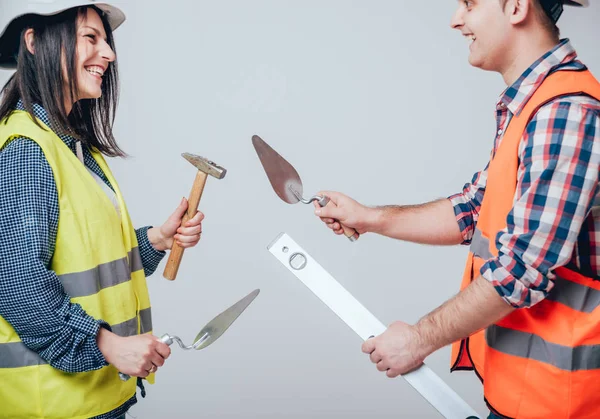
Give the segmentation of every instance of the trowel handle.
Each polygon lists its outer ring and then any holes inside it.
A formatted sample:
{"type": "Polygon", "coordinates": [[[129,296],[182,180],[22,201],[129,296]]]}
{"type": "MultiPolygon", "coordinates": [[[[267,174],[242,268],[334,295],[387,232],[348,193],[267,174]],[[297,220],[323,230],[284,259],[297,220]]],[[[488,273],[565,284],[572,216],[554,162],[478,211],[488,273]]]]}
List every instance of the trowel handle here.
{"type": "MultiPolygon", "coordinates": [[[[206,181],[208,174],[198,169],[198,172],[192,187],[188,201],[188,208],[181,221],[181,225],[183,225],[196,214],[206,181]]],[[[168,261],[164,270],[163,277],[169,280],[175,280],[182,258],[184,251],[184,247],[179,246],[174,240],[170,251],[168,261]]]]}
{"type": "MultiPolygon", "coordinates": [[[[173,341],[172,337],[167,334],[164,334],[160,339],[162,342],[170,346],[173,342],[173,341]]],[[[123,381],[127,381],[131,378],[129,375],[119,372],[118,374],[120,379],[123,381]]]]}
{"type": "MultiPolygon", "coordinates": [[[[344,232],[344,234],[351,242],[355,242],[360,236],[358,232],[354,229],[346,226],[341,223],[340,224],[344,232]]],[[[323,207],[329,204],[329,203],[334,206],[338,206],[328,197],[324,195],[324,199],[318,201],[319,205],[323,207]]]]}

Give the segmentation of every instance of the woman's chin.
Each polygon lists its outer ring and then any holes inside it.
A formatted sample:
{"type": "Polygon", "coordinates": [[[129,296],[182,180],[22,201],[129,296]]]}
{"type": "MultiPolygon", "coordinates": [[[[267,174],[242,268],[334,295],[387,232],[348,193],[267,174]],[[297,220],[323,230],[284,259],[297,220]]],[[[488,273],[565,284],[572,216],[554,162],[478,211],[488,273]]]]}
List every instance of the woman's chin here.
{"type": "Polygon", "coordinates": [[[95,92],[90,92],[92,91],[88,92],[84,92],[86,93],[80,95],[79,98],[80,100],[87,99],[98,99],[102,96],[102,92],[101,91],[95,92]]]}

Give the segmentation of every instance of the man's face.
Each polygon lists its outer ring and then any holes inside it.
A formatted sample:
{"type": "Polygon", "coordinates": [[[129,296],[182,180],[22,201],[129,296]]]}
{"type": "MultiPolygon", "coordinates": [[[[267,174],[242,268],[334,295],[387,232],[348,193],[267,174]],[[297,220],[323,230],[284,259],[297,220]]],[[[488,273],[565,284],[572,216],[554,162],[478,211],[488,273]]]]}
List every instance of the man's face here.
{"type": "Polygon", "coordinates": [[[469,45],[469,62],[472,66],[491,71],[503,72],[507,63],[510,53],[512,26],[507,15],[500,4],[500,0],[461,0],[453,17],[451,23],[452,28],[459,30],[465,37],[469,45]]]}

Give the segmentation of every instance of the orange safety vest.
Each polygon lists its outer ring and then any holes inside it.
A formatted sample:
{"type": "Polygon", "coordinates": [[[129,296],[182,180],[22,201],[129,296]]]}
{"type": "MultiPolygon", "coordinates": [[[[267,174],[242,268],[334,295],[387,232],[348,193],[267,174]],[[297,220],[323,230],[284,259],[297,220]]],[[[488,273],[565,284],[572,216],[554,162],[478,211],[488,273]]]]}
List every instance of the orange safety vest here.
{"type": "MultiPolygon", "coordinates": [[[[530,308],[518,309],[494,325],[452,345],[452,370],[474,370],[483,382],[485,400],[492,411],[505,418],[572,418],[585,419],[600,418],[600,303],[600,281],[595,281],[567,267],[560,267],[553,272],[556,276],[555,285],[547,298],[530,308]]],[[[461,289],[469,285],[479,273],[484,262],[499,255],[494,241],[497,233],[507,227],[506,217],[512,208],[517,184],[518,148],[527,124],[541,106],[558,97],[584,94],[600,100],[600,84],[589,71],[577,71],[561,70],[549,76],[536,91],[520,114],[513,117],[498,149],[489,166],[486,188],[464,273],[461,289]]]]}

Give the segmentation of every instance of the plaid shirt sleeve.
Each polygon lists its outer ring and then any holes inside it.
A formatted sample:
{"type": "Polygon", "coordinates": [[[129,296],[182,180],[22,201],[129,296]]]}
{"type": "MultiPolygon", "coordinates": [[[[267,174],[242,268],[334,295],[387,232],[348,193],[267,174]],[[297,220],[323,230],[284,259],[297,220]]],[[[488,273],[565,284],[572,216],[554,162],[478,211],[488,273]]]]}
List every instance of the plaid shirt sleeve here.
{"type": "Polygon", "coordinates": [[[153,226],[145,226],[135,230],[138,243],[141,259],[145,274],[147,277],[153,274],[162,260],[166,253],[166,252],[157,250],[153,247],[149,240],[147,232],[153,226]]]}
{"type": "Polygon", "coordinates": [[[464,184],[462,192],[448,197],[453,207],[456,219],[463,237],[462,245],[469,245],[471,241],[476,225],[485,190],[489,162],[483,171],[475,173],[470,183],[464,184]]]}
{"type": "Polygon", "coordinates": [[[484,278],[491,282],[499,294],[511,305],[518,308],[532,306],[545,298],[553,286],[553,270],[568,263],[571,259],[580,231],[599,192],[600,154],[600,117],[597,109],[571,101],[560,99],[543,106],[529,123],[520,146],[520,163],[515,203],[507,218],[507,228],[496,236],[496,245],[499,250],[499,257],[487,261],[480,271],[484,278]]]}
{"type": "Polygon", "coordinates": [[[79,372],[99,369],[107,364],[97,345],[96,336],[100,326],[109,327],[105,322],[92,318],[77,304],[72,304],[69,297],[64,291],[57,275],[47,268],[54,250],[58,220],[58,196],[51,169],[40,147],[30,139],[18,138],[8,144],[0,154],[0,316],[11,324],[25,345],[37,353],[53,367],[68,372],[79,372]]]}

